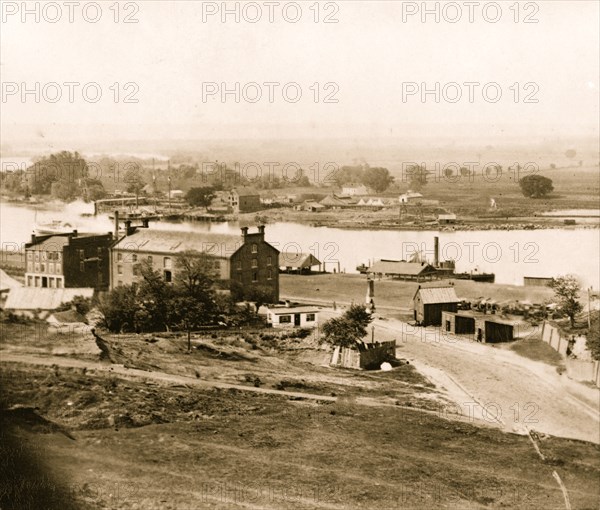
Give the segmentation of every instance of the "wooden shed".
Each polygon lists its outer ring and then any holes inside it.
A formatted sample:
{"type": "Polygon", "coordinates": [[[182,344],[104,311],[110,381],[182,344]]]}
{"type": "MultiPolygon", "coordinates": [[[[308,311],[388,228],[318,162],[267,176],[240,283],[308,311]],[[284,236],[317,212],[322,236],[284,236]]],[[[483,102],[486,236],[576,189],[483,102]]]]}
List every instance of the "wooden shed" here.
{"type": "Polygon", "coordinates": [[[423,288],[419,287],[413,298],[414,319],[420,326],[427,326],[431,325],[438,326],[442,325],[442,312],[457,312],[459,300],[456,294],[454,287],[433,287],[423,288]]]}

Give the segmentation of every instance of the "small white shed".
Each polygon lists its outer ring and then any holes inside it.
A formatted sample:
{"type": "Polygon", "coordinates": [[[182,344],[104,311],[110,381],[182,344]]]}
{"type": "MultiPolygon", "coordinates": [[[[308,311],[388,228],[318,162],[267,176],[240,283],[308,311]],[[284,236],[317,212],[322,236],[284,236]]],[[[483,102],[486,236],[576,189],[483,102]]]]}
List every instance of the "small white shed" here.
{"type": "Polygon", "coordinates": [[[275,328],[291,328],[295,327],[308,328],[315,328],[318,324],[318,308],[310,306],[272,306],[267,308],[267,323],[272,325],[275,328]]]}

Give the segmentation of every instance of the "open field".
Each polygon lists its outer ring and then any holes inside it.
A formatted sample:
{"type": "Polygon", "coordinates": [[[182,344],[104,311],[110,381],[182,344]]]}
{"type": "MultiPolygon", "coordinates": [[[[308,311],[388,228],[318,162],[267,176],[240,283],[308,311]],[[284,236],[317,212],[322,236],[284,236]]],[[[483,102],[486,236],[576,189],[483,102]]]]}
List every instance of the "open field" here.
{"type": "MultiPolygon", "coordinates": [[[[247,331],[194,336],[192,353],[187,355],[185,338],[174,334],[146,335],[103,335],[113,363],[99,361],[99,350],[90,334],[50,334],[44,325],[3,324],[0,337],[3,474],[2,508],[46,508],[201,509],[263,508],[267,509],[422,508],[564,508],[563,496],[552,475],[557,470],[567,487],[572,508],[594,508],[599,495],[595,482],[600,474],[600,446],[590,443],[536,434],[534,440],[545,457],[542,461],[528,437],[499,430],[499,424],[450,412],[453,393],[416,371],[412,363],[385,373],[327,369],[328,352],[320,350],[312,336],[302,339],[276,332],[247,331]]],[[[400,357],[410,345],[399,344],[400,357]]]]}
{"type": "MultiPolygon", "coordinates": [[[[513,300],[523,301],[528,300],[533,303],[541,303],[552,298],[554,291],[545,287],[529,287],[499,284],[482,283],[469,280],[440,280],[422,283],[384,279],[375,281],[375,306],[386,308],[386,314],[389,308],[406,313],[411,306],[412,299],[419,285],[444,285],[452,282],[460,299],[468,300],[482,298],[487,298],[498,301],[513,300]]],[[[307,276],[280,274],[280,291],[283,298],[311,301],[331,306],[334,300],[339,304],[346,304],[352,301],[363,304],[367,290],[366,275],[354,274],[318,274],[307,276]]]]}

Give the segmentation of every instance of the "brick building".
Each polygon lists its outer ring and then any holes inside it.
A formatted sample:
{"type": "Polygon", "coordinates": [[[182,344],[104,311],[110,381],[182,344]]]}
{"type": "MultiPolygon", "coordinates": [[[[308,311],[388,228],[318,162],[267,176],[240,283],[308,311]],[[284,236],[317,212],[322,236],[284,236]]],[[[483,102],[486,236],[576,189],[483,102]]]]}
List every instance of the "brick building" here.
{"type": "Polygon", "coordinates": [[[242,236],[197,232],[162,231],[144,228],[138,229],[133,228],[113,246],[111,257],[111,288],[134,283],[140,280],[139,263],[145,260],[152,264],[155,270],[160,271],[166,282],[173,282],[176,275],[176,258],[179,253],[190,250],[208,254],[214,257],[215,266],[221,279],[238,281],[246,292],[254,286],[268,288],[271,292],[271,302],[276,303],[279,299],[279,272],[278,263],[279,251],[266,241],[264,226],[259,226],[257,233],[249,233],[247,227],[242,229],[242,236]]]}
{"type": "Polygon", "coordinates": [[[228,197],[228,204],[235,213],[241,213],[258,211],[263,208],[260,200],[260,196],[257,191],[247,188],[232,189],[228,197]]]}
{"type": "Polygon", "coordinates": [[[31,242],[25,245],[26,261],[25,285],[29,287],[54,288],[93,288],[99,291],[107,290],[109,286],[110,264],[110,247],[113,241],[113,237],[111,233],[101,235],[93,234],[80,234],[75,230],[70,233],[45,235],[41,236],[32,235],[31,242]]]}

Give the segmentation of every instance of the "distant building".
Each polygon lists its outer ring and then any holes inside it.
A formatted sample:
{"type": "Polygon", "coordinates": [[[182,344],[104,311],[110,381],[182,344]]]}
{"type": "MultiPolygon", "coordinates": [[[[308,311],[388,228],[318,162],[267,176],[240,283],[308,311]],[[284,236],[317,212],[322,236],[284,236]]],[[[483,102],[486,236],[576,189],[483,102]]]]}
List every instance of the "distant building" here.
{"type": "Polygon", "coordinates": [[[390,277],[395,279],[419,281],[436,279],[438,275],[437,269],[425,262],[412,262],[388,260],[379,260],[366,270],[367,274],[377,277],[390,277]]]}
{"type": "Polygon", "coordinates": [[[289,306],[275,306],[267,307],[267,323],[272,325],[275,328],[289,328],[293,327],[314,328],[318,326],[318,316],[319,312],[318,308],[311,306],[289,306]]]}
{"type": "Polygon", "coordinates": [[[308,201],[301,205],[299,209],[304,210],[310,212],[319,212],[326,208],[325,206],[315,201],[308,201]]]}
{"type": "Polygon", "coordinates": [[[176,190],[171,190],[168,194],[169,198],[174,199],[184,199],[185,195],[185,192],[181,190],[176,190]]]}
{"type": "Polygon", "coordinates": [[[423,198],[423,196],[421,193],[415,192],[409,190],[405,193],[399,196],[399,200],[400,204],[408,204],[406,203],[416,202],[423,198]]]}
{"type": "Polygon", "coordinates": [[[320,271],[321,263],[316,257],[309,253],[285,252],[281,252],[279,255],[279,263],[280,271],[303,273],[310,273],[313,267],[318,266],[320,271]]]}
{"type": "Polygon", "coordinates": [[[505,320],[486,314],[477,314],[466,312],[461,312],[455,313],[448,311],[442,311],[442,326],[446,332],[455,334],[468,335],[478,342],[489,343],[495,343],[511,341],[515,339],[519,336],[519,326],[518,322],[505,320]]]}
{"type": "Polygon", "coordinates": [[[455,224],[457,220],[457,216],[454,214],[440,214],[437,219],[439,224],[455,224]]]}
{"type": "Polygon", "coordinates": [[[336,209],[356,206],[357,200],[350,196],[342,196],[333,194],[325,197],[319,203],[324,206],[329,208],[336,209]]]}
{"type": "Polygon", "coordinates": [[[32,235],[31,242],[25,245],[26,259],[25,286],[29,287],[48,288],[93,288],[99,291],[107,290],[109,286],[110,256],[109,250],[114,238],[111,233],[102,235],[92,234],[80,234],[75,230],[71,233],[39,236],[32,235]]]}
{"type": "Polygon", "coordinates": [[[351,184],[346,184],[342,186],[341,194],[345,196],[362,196],[370,194],[368,188],[364,185],[360,184],[350,183],[351,184]]]}
{"type": "Polygon", "coordinates": [[[255,190],[247,188],[238,188],[230,191],[228,198],[228,204],[234,213],[240,213],[253,212],[261,209],[261,205],[260,194],[255,190]]]}
{"type": "Polygon", "coordinates": [[[457,312],[459,300],[456,294],[454,287],[433,287],[423,288],[419,287],[413,298],[413,305],[414,319],[420,326],[427,326],[431,325],[438,326],[442,325],[442,312],[457,312]]]}
{"type": "Polygon", "coordinates": [[[113,246],[111,258],[111,288],[140,281],[141,277],[139,264],[145,260],[161,273],[165,281],[173,282],[176,275],[176,258],[178,254],[188,250],[213,255],[215,267],[221,279],[237,281],[247,290],[253,286],[261,286],[271,290],[271,302],[279,302],[279,268],[278,263],[279,251],[264,240],[264,227],[259,225],[257,233],[248,233],[248,227],[242,228],[242,236],[197,232],[165,231],[146,229],[132,230],[113,246]]]}

